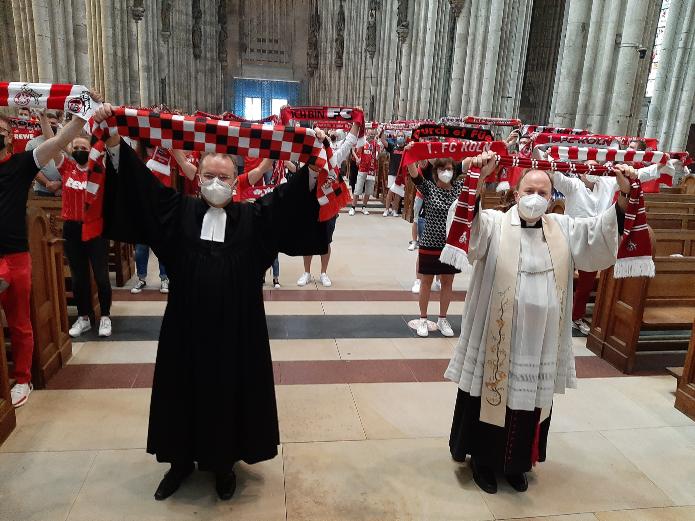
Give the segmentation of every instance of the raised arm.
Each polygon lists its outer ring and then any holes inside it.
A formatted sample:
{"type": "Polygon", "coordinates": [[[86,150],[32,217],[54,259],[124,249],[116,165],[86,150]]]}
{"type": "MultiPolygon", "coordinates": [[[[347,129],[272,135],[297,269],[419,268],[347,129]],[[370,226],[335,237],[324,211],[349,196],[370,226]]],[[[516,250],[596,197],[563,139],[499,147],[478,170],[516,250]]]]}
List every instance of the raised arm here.
{"type": "MultiPolygon", "coordinates": [[[[39,166],[44,167],[53,159],[59,162],[62,154],[62,150],[78,136],[80,135],[85,124],[85,121],[78,117],[74,117],[62,130],[58,135],[51,137],[42,143],[36,148],[35,155],[36,160],[39,166]]],[[[48,124],[48,130],[52,135],[52,131],[48,124]]],[[[44,114],[41,118],[45,118],[44,114]]]]}
{"type": "Polygon", "coordinates": [[[188,161],[185,154],[182,150],[170,150],[171,155],[172,155],[183,172],[186,178],[190,180],[194,180],[197,172],[197,168],[188,161]]]}
{"type": "MultiPolygon", "coordinates": [[[[410,177],[414,179],[418,178],[419,174],[416,162],[414,162],[407,165],[408,172],[410,176],[410,177]]],[[[412,141],[405,146],[404,151],[406,151],[410,149],[414,146],[415,141],[412,141]]]]}
{"type": "Polygon", "coordinates": [[[251,170],[247,173],[249,184],[253,186],[262,178],[264,173],[272,169],[273,165],[273,160],[268,158],[264,158],[258,167],[251,170]]]}

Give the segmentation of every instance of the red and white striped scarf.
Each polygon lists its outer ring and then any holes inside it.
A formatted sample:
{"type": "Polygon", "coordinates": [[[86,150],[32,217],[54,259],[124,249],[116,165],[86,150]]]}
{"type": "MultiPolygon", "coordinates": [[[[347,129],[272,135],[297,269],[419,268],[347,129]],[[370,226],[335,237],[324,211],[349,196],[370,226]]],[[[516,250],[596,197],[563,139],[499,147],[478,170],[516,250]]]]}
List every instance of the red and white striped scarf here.
{"type": "Polygon", "coordinates": [[[466,124],[483,125],[506,126],[515,127],[519,127],[523,124],[520,119],[497,118],[489,117],[468,116],[462,121],[466,124]]]}
{"type": "Polygon", "coordinates": [[[82,85],[15,82],[0,82],[0,106],[23,108],[32,107],[65,111],[88,121],[100,104],[94,101],[88,89],[82,85]]]}
{"type": "Polygon", "coordinates": [[[336,198],[329,189],[334,178],[331,169],[332,151],[319,140],[311,129],[287,127],[271,127],[262,125],[154,112],[144,109],[114,108],[114,115],[94,130],[89,165],[90,172],[86,198],[87,204],[83,229],[83,239],[87,240],[100,235],[103,228],[103,189],[105,174],[104,158],[105,154],[105,137],[109,134],[109,130],[136,140],[145,140],[154,146],[177,150],[209,152],[284,160],[300,161],[318,167],[320,171],[317,183],[317,196],[320,206],[319,217],[321,221],[328,220],[338,213],[336,198]]]}

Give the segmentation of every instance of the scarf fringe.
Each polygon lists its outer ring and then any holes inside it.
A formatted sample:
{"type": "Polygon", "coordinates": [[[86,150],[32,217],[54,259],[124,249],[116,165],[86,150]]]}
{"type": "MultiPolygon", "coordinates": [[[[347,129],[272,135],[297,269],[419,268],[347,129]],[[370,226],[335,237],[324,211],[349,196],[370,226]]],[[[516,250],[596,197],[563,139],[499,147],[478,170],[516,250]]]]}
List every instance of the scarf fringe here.
{"type": "Polygon", "coordinates": [[[652,257],[643,256],[639,257],[630,257],[617,259],[614,269],[614,278],[643,277],[653,278],[655,275],[655,266],[652,257]]]}
{"type": "Polygon", "coordinates": [[[450,265],[459,270],[462,270],[469,266],[467,252],[450,244],[446,244],[441,253],[439,258],[440,262],[450,265]]]}

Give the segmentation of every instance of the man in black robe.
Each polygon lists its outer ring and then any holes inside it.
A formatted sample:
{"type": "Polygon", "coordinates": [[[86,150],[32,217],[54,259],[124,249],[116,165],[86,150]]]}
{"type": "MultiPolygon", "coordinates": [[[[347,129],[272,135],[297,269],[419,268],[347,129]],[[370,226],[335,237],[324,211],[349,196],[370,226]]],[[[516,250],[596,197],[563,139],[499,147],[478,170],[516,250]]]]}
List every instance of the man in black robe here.
{"type": "MultiPolygon", "coordinates": [[[[327,253],[327,233],[325,223],[318,223],[319,205],[310,184],[311,172],[304,166],[292,180],[251,204],[230,202],[237,171],[232,157],[213,153],[200,160],[199,177],[203,198],[188,197],[162,185],[130,148],[116,136],[107,141],[108,160],[104,202],[105,236],[116,240],[149,245],[168,268],[170,291],[159,339],[151,401],[147,451],[171,466],[154,495],[159,501],[173,494],[195,467],[216,473],[216,490],[221,499],[231,499],[237,483],[232,467],[239,460],[252,464],[276,457],[279,435],[272,365],[260,280],[280,251],[291,256],[327,253]]],[[[94,117],[98,123],[112,114],[108,103],[94,117]]]]}

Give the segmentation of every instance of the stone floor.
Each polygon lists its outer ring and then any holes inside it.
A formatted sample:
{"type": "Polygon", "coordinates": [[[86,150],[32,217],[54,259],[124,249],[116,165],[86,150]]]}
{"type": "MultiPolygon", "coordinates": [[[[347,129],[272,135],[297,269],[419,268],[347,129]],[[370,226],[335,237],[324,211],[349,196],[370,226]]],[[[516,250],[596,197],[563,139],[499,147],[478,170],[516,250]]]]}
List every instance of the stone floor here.
{"type": "MultiPolygon", "coordinates": [[[[137,297],[122,289],[115,292],[113,336],[105,342],[90,334],[74,343],[71,363],[52,380],[48,390],[35,391],[26,406],[18,410],[18,428],[0,449],[0,520],[84,521],[141,520],[464,520],[541,519],[552,521],[695,521],[695,424],[673,408],[675,380],[667,375],[625,377],[585,348],[584,339],[574,338],[580,387],[556,398],[547,459],[529,475],[529,492],[519,495],[503,482],[496,496],[479,492],[466,465],[453,462],[448,453],[448,436],[457,386],[441,378],[456,341],[436,334],[419,340],[406,323],[417,315],[417,302],[409,290],[413,280],[415,253],[406,251],[411,229],[405,221],[373,214],[339,217],[329,272],[335,285],[327,290],[314,284],[300,290],[294,283],[301,272],[301,260],[281,257],[281,289],[266,292],[266,305],[274,364],[282,446],[278,458],[255,466],[238,466],[239,489],[231,502],[217,501],[211,476],[196,472],[175,496],[161,503],[151,497],[166,467],[145,453],[150,387],[156,351],[156,334],[165,304],[157,285],[156,262],[151,258],[149,289],[137,297]]],[[[463,292],[451,308],[452,322],[458,332],[463,292]]],[[[465,291],[468,278],[463,274],[456,278],[455,290],[465,291]]],[[[433,301],[429,311],[436,317],[438,303],[433,301]]]]}

